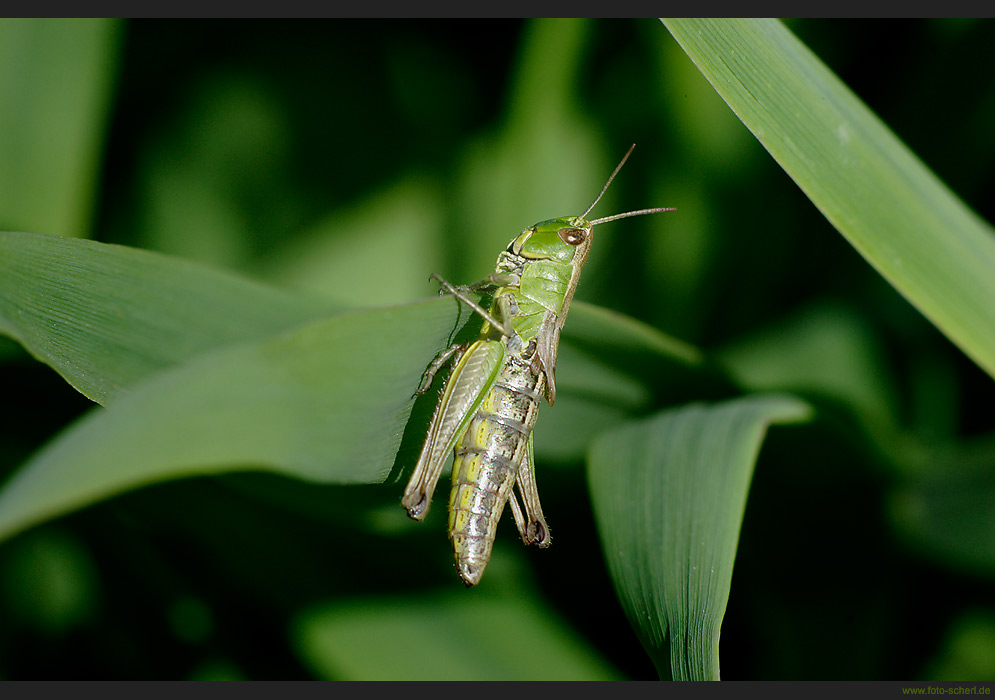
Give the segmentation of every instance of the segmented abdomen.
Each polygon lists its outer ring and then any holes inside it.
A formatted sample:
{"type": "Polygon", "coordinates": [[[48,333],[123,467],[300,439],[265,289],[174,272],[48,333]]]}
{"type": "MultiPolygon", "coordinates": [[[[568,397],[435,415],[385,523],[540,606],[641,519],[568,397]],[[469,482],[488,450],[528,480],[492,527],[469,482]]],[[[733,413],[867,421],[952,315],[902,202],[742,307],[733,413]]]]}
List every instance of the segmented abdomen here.
{"type": "Polygon", "coordinates": [[[498,522],[516,481],[519,468],[525,456],[528,440],[536,420],[544,379],[535,362],[534,344],[530,344],[526,352],[508,357],[494,385],[456,446],[449,514],[449,532],[453,541],[457,571],[468,587],[478,582],[490,558],[498,522]]]}

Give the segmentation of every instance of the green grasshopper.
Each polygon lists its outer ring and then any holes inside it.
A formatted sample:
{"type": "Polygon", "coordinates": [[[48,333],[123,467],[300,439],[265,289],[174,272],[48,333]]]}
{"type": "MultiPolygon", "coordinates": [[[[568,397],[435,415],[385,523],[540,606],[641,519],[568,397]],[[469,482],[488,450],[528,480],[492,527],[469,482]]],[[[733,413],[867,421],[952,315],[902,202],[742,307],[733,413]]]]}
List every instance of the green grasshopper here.
{"type": "Polygon", "coordinates": [[[585,217],[598,203],[636,145],[632,146],[612,173],[596,199],[581,216],[567,216],[540,222],[522,231],[498,257],[495,272],[469,286],[454,287],[436,274],[431,275],[444,289],[485,319],[477,341],[454,345],[440,352],[427,369],[417,393],[426,393],[439,369],[454,355],[457,359],[432,417],[427,438],[401,502],[412,519],[423,520],[449,451],[455,451],[448,524],[458,573],[468,587],[478,583],[491,556],[496,531],[505,503],[509,504],[523,542],[545,548],[552,542],[541,508],[535,477],[532,433],[542,395],[552,405],[556,397],[555,371],[560,333],[591,245],[593,227],[616,219],[674,210],[670,208],[655,208],[628,212],[589,221],[585,217]],[[473,291],[495,291],[488,311],[467,295],[473,291]],[[521,507],[512,489],[516,484],[522,499],[521,507]]]}

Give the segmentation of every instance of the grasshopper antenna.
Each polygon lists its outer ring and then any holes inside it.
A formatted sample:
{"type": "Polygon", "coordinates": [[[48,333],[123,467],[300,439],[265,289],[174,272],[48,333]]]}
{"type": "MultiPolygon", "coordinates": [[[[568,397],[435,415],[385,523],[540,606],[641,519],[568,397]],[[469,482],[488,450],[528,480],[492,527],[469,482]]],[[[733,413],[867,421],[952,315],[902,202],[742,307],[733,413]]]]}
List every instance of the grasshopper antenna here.
{"type": "Polygon", "coordinates": [[[589,222],[592,226],[619,219],[642,215],[676,211],[675,207],[658,207],[622,213],[594,220],[589,222]]]}
{"type": "MultiPolygon", "coordinates": [[[[622,213],[598,219],[590,222],[592,227],[599,224],[623,218],[649,214],[675,211],[676,209],[672,207],[659,207],[622,213]]],[[[602,197],[635,148],[636,144],[632,144],[629,149],[608,179],[606,183],[597,197],[580,218],[586,218],[587,214],[595,207],[602,197]]]]}
{"type": "Polygon", "coordinates": [[[633,143],[627,152],[611,174],[601,191],[594,201],[581,216],[580,218],[586,218],[587,214],[595,207],[609,187],[615,177],[630,156],[636,145],[633,143]]]}

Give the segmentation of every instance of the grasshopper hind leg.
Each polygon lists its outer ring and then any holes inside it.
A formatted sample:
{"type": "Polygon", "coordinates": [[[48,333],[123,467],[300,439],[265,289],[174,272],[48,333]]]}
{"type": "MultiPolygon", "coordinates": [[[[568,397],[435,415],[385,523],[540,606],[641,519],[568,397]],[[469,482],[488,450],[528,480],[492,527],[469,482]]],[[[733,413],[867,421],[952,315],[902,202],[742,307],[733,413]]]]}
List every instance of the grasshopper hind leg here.
{"type": "Polygon", "coordinates": [[[543,515],[535,479],[535,474],[532,437],[530,433],[525,456],[517,474],[516,485],[522,497],[524,509],[520,507],[514,493],[510,493],[509,502],[518,530],[523,541],[526,545],[533,544],[541,548],[547,548],[551,543],[551,536],[543,515]]]}
{"type": "Polygon", "coordinates": [[[467,421],[479,404],[481,397],[487,393],[504,358],[505,349],[501,343],[478,340],[469,347],[455,346],[444,351],[433,362],[427,371],[429,385],[437,370],[453,355],[459,353],[457,361],[436,406],[430,423],[426,440],[402,498],[402,504],[412,519],[420,520],[424,518],[447,458],[451,454],[456,441],[465,430],[467,421]]]}
{"type": "MultiPolygon", "coordinates": [[[[411,476],[402,499],[402,504],[412,519],[420,520],[425,517],[431,497],[441,473],[442,464],[422,464],[411,476]]],[[[414,394],[421,395],[427,392],[431,386],[438,371],[455,355],[457,362],[468,349],[468,344],[454,344],[438,353],[424,373],[420,385],[414,394]]],[[[433,416],[430,434],[435,430],[442,410],[445,397],[441,395],[433,416]]]]}
{"type": "Polygon", "coordinates": [[[527,545],[534,544],[542,548],[548,547],[551,541],[547,527],[543,518],[535,519],[525,515],[514,492],[509,495],[508,503],[510,507],[522,541],[527,545]]]}
{"type": "MultiPolygon", "coordinates": [[[[425,461],[420,459],[419,463],[409,481],[402,499],[402,504],[412,519],[421,520],[426,516],[432,495],[442,471],[443,463],[438,460],[425,461]]],[[[421,395],[428,391],[438,371],[455,355],[458,362],[468,348],[467,344],[455,344],[438,353],[423,375],[422,382],[414,394],[421,395]]],[[[439,423],[445,410],[445,395],[441,395],[434,412],[429,430],[430,436],[437,432],[439,423]]]]}

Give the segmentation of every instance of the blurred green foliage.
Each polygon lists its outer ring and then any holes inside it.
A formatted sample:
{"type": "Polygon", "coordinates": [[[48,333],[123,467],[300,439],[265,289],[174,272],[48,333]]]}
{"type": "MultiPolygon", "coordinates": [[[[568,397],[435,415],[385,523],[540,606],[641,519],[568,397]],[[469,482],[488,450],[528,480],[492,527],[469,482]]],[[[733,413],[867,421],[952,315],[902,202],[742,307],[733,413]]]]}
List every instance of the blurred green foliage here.
{"type": "MultiPolygon", "coordinates": [[[[722,636],[723,679],[994,679],[995,385],[865,262],[816,210],[722,101],[659,22],[653,20],[435,21],[192,21],[2,20],[0,24],[0,230],[55,233],[159,251],[311,295],[334,309],[404,303],[434,295],[429,272],[467,283],[484,275],[512,235],[536,220],[581,212],[631,141],[639,147],[595,213],[674,205],[678,212],[602,229],[576,298],[627,313],[726,362],[742,385],[791,391],[819,406],[820,420],[805,427],[772,430],[754,472],[722,636]]],[[[173,482],[136,490],[0,543],[0,677],[9,679],[102,678],[371,678],[405,673],[394,661],[424,644],[424,677],[457,677],[444,635],[463,628],[479,677],[655,678],[654,669],[624,617],[602,558],[577,452],[541,442],[564,431],[569,401],[543,413],[537,432],[541,492],[556,541],[547,552],[525,551],[505,522],[482,589],[455,592],[440,506],[424,526],[408,523],[397,502],[402,486],[320,486],[269,475],[230,475],[173,482]],[[537,645],[551,652],[545,672],[534,665],[537,645]],[[490,626],[466,632],[465,615],[490,626]]],[[[995,49],[995,23],[981,20],[879,21],[795,20],[788,25],[982,218],[995,221],[995,49]]],[[[0,344],[0,381],[6,404],[0,428],[0,472],[9,474],[91,405],[51,371],[7,340],[0,344]]],[[[695,378],[673,390],[685,400],[723,395],[695,378]]]]}

